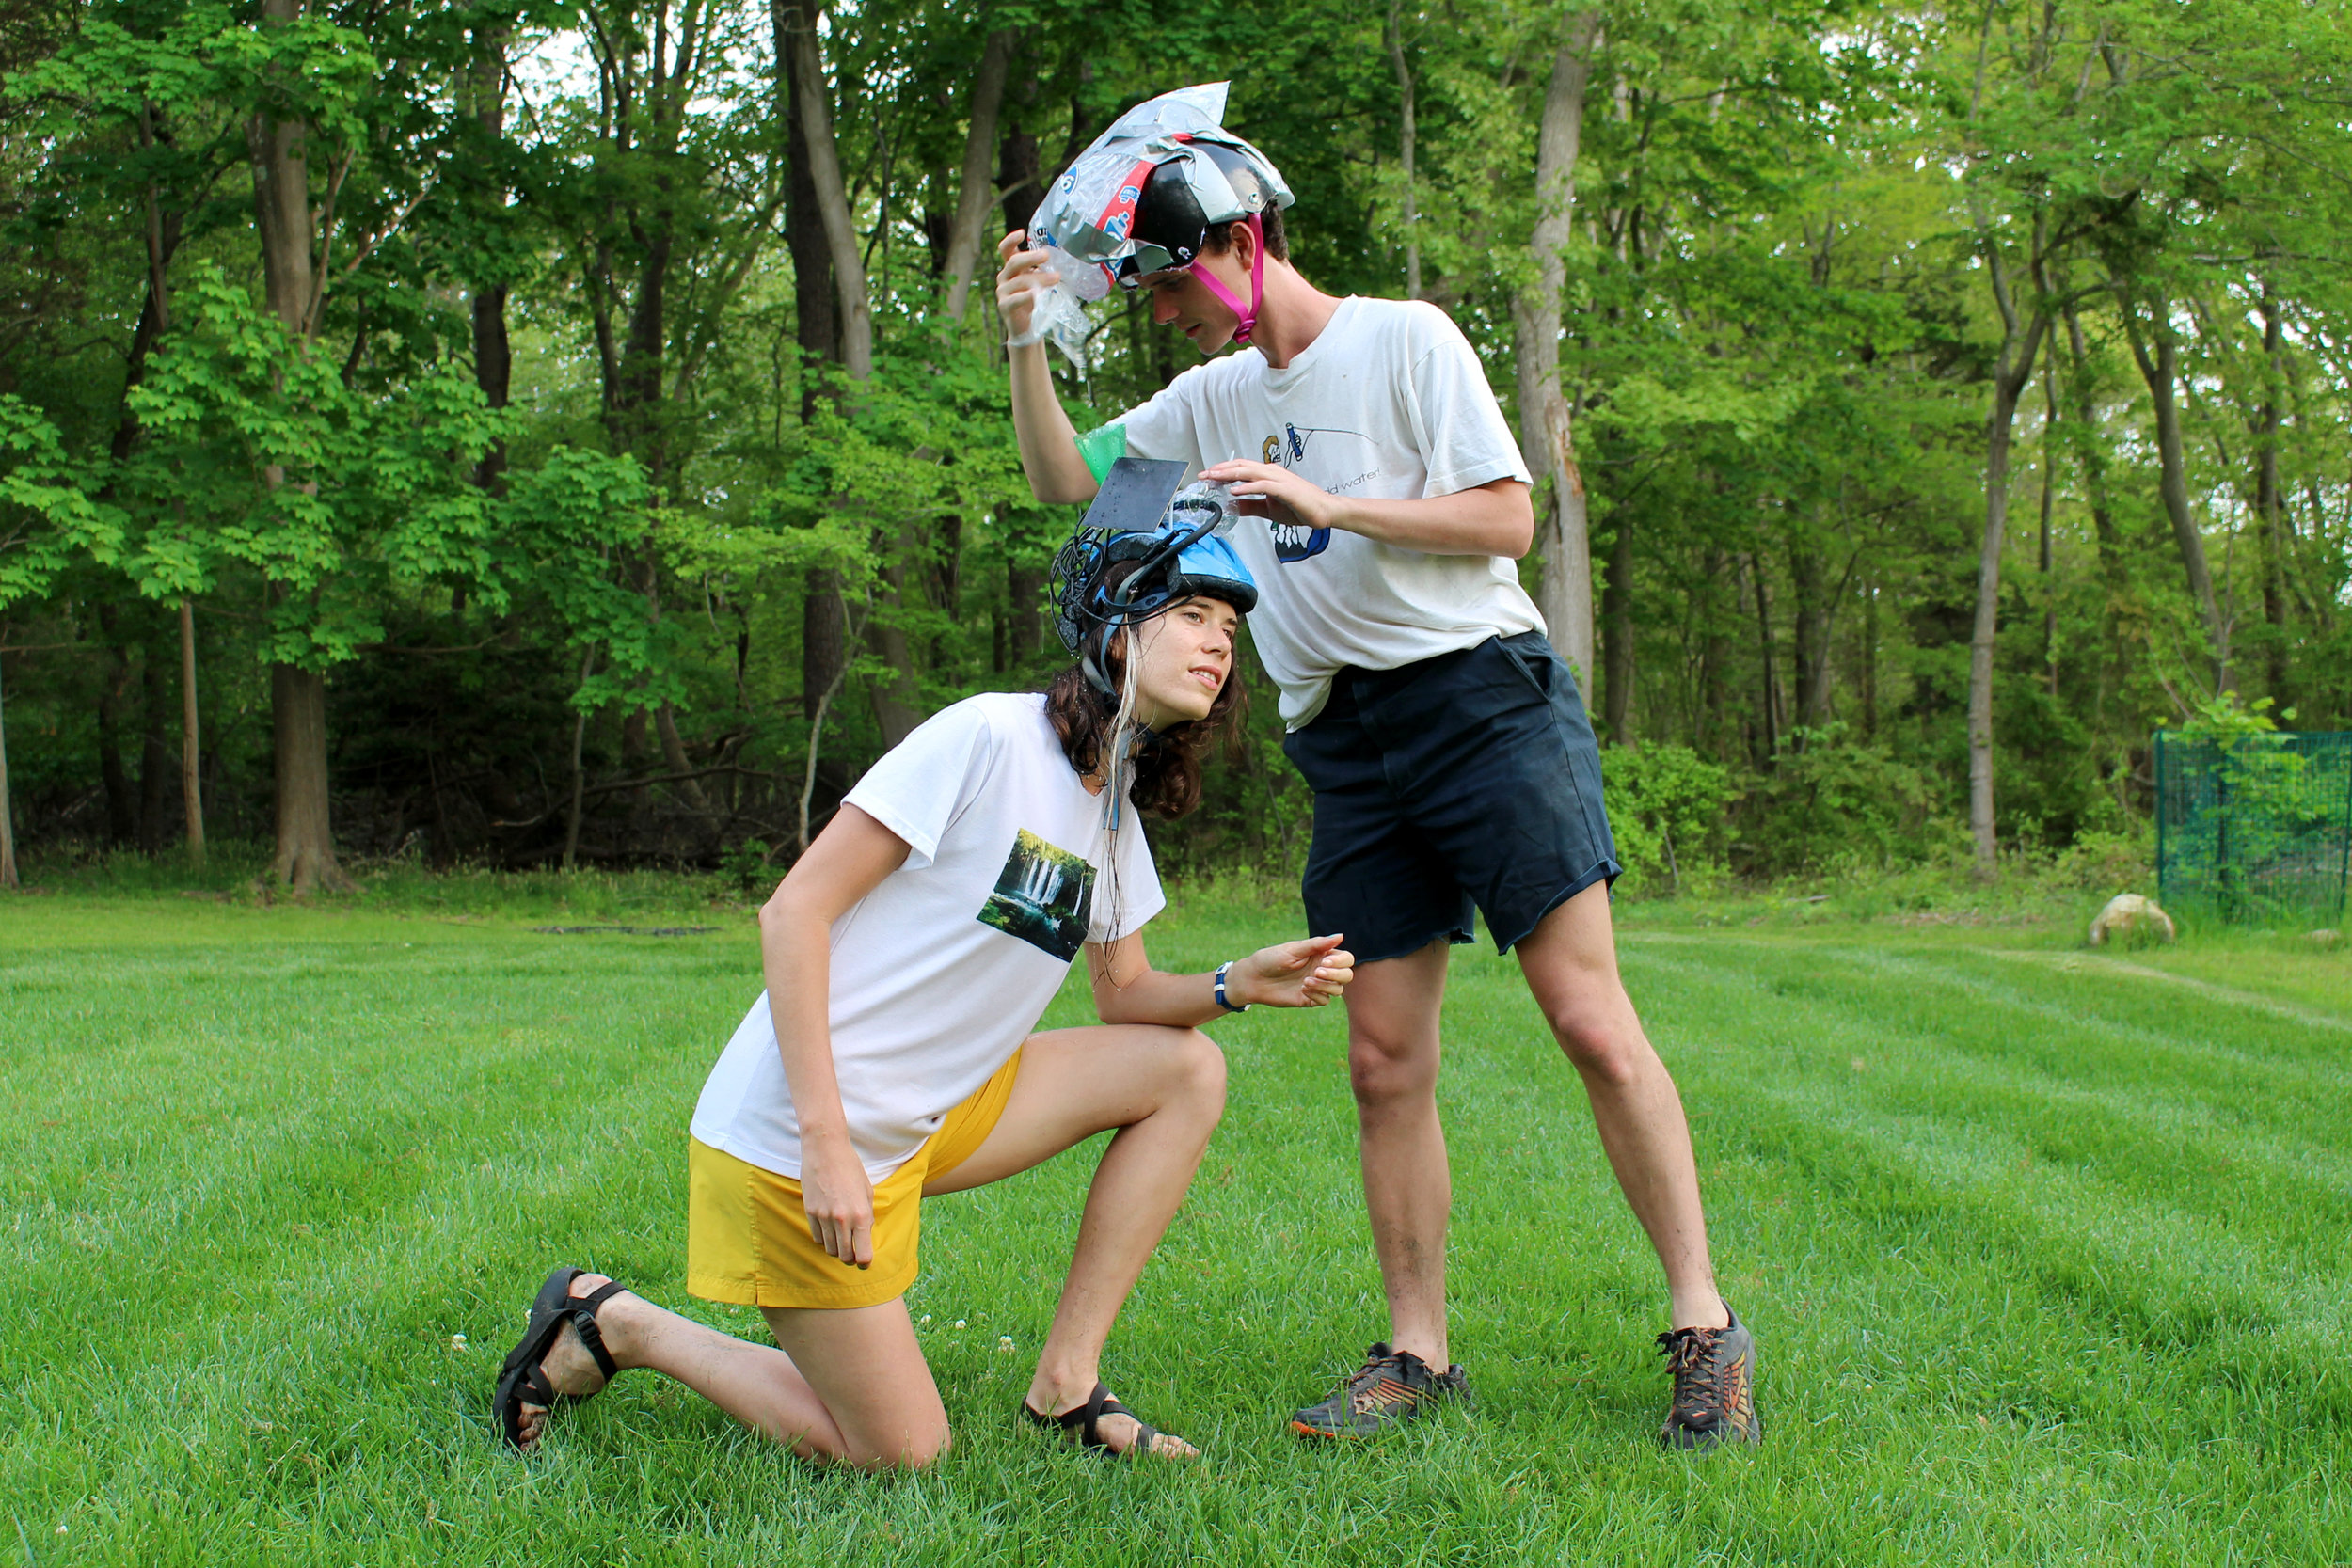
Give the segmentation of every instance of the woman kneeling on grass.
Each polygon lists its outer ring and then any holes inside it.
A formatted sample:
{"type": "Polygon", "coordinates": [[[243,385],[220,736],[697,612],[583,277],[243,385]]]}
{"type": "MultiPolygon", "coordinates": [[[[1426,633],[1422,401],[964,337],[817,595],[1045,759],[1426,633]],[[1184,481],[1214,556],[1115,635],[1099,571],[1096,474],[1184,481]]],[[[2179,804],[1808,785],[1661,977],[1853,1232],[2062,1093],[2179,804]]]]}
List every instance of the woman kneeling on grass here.
{"type": "Polygon", "coordinates": [[[1156,533],[1081,533],[1060,562],[1063,632],[1083,657],[1042,694],[979,695],[944,709],[873,767],[760,913],[766,990],[736,1033],[701,1092],[690,1146],[689,1291],[708,1300],[758,1306],[777,1345],[742,1341],[650,1304],[600,1275],[558,1268],[542,1288],[523,1340],[507,1358],[495,1398],[506,1438],[526,1449],[542,1438],[554,1402],[589,1397],[623,1368],[660,1370],[800,1455],[877,1468],[928,1465],[949,1445],[947,1418],[902,1297],[914,1277],[921,1201],[1009,1178],[1105,1129],[1118,1129],[1094,1173],[1060,1302],[1022,1409],[1087,1446],[1177,1458],[1198,1450],[1132,1417],[1098,1380],[1098,1363],[1115,1317],[1184,1196],[1225,1101],[1223,1056],[1197,1025],[1250,1003],[1318,1006],[1341,991],[1353,972],[1336,935],[1270,947],[1210,974],[1178,976],[1150,969],[1139,928],[1165,905],[1134,808],[1174,816],[1199,800],[1200,750],[1235,705],[1234,632],[1255,587],[1223,539],[1166,528],[1156,533]],[[1031,1033],[1083,943],[1103,1026],[1031,1033]]]}

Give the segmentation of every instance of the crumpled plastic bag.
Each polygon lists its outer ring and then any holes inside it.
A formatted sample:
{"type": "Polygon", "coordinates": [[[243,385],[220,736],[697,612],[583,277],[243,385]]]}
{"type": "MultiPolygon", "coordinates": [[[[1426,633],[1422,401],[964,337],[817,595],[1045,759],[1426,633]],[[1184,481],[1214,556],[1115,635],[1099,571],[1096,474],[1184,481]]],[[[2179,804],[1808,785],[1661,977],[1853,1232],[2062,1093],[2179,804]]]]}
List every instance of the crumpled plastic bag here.
{"type": "Polygon", "coordinates": [[[1171,152],[1179,146],[1172,135],[1216,129],[1224,113],[1230,83],[1220,82],[1176,89],[1134,107],[1101,134],[1054,183],[1032,218],[1026,248],[1045,250],[1048,266],[1061,277],[1051,289],[1036,291],[1030,341],[1053,341],[1082,372],[1087,367],[1087,346],[1091,331],[1083,307],[1108,297],[1117,283],[1112,270],[1079,259],[1054,242],[1057,235],[1092,230],[1092,222],[1109,206],[1120,182],[1147,152],[1171,152]],[[1115,143],[1123,143],[1115,155],[1101,155],[1115,143]]]}
{"type": "Polygon", "coordinates": [[[1219,536],[1229,534],[1243,515],[1229,484],[1196,480],[1178,491],[1170,500],[1167,515],[1168,524],[1188,530],[1198,526],[1213,512],[1219,518],[1211,531],[1219,536]]]}

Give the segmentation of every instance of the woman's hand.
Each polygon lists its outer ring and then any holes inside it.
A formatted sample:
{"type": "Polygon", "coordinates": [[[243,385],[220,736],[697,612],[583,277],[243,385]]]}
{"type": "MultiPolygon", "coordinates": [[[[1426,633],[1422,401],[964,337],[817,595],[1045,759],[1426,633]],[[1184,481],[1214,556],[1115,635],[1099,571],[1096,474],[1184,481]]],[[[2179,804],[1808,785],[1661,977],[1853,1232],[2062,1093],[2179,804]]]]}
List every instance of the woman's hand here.
{"type": "Polygon", "coordinates": [[[1270,946],[1233,963],[1227,974],[1227,992],[1236,1003],[1290,1007],[1321,1006],[1341,994],[1353,976],[1353,955],[1338,947],[1344,936],[1335,934],[1270,946]]]}
{"type": "Polygon", "coordinates": [[[1034,307],[1040,294],[1061,280],[1058,273],[1046,266],[1046,251],[1021,249],[1025,235],[1017,230],[1007,234],[998,245],[1001,265],[997,280],[996,300],[1009,337],[1022,337],[1030,330],[1034,307]]]}
{"type": "Polygon", "coordinates": [[[873,1200],[871,1183],[845,1132],[803,1141],[802,1193],[804,1212],[813,1238],[831,1256],[863,1269],[873,1262],[873,1200]]]}

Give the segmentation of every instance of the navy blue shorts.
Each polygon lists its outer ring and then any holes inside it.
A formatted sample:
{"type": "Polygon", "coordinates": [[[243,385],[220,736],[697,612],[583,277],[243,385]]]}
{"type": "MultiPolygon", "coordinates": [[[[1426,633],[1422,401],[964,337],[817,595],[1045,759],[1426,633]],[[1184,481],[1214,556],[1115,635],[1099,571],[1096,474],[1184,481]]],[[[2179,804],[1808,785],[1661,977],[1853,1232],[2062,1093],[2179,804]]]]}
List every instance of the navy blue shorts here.
{"type": "Polygon", "coordinates": [[[1571,673],[1541,633],[1522,633],[1391,670],[1342,669],[1318,717],[1284,738],[1285,751],[1315,793],[1313,832],[1302,892],[1311,932],[1342,932],[1359,963],[1405,956],[1441,937],[1456,943],[1472,941],[1473,904],[1503,952],[1529,935],[1549,911],[1598,880],[1613,881],[1621,871],[1604,810],[1598,748],[1571,673]]]}

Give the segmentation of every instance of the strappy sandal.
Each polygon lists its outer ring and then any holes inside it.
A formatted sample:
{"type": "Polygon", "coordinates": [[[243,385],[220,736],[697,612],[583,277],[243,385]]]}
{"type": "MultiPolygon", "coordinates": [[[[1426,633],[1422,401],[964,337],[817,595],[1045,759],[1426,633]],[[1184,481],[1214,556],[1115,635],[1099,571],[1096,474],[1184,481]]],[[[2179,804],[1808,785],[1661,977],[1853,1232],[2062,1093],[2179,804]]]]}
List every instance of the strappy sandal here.
{"type": "Polygon", "coordinates": [[[1029,1404],[1025,1395],[1020,1403],[1021,1416],[1033,1424],[1057,1430],[1082,1449],[1098,1449],[1125,1457],[1198,1457],[1156,1454],[1154,1444],[1164,1433],[1137,1417],[1115,1398],[1105,1385],[1098,1382],[1085,1402],[1059,1416],[1041,1412],[1029,1404]],[[1102,1417],[1122,1415],[1136,1420],[1140,1432],[1135,1443],[1126,1450],[1116,1450],[1098,1430],[1102,1417]]]}
{"type": "Polygon", "coordinates": [[[519,1433],[524,1403],[546,1408],[588,1398],[557,1393],[546,1376],[543,1364],[566,1323],[570,1323],[609,1383],[620,1370],[606,1347],[595,1315],[600,1307],[626,1288],[614,1280],[576,1300],[569,1295],[571,1283],[586,1270],[560,1266],[547,1278],[534,1300],[523,1338],[504,1358],[493,1401],[505,1442],[520,1449],[525,1447],[519,1433]]]}

